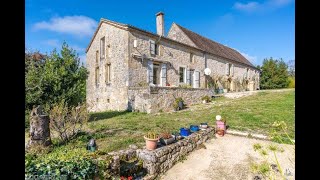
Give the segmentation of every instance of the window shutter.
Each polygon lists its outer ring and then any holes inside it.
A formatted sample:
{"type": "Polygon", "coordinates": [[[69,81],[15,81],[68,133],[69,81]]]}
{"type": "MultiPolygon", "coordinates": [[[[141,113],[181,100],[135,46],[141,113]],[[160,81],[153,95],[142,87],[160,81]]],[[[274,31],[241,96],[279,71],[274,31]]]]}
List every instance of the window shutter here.
{"type": "Polygon", "coordinates": [[[149,60],[148,61],[148,67],[147,65],[148,69],[147,68],[148,72],[147,75],[148,73],[148,83],[151,84],[153,83],[153,61],[149,60]]]}
{"type": "Polygon", "coordinates": [[[167,67],[165,63],[162,63],[161,66],[161,82],[162,86],[166,86],[167,82],[166,80],[167,74],[167,67]]]}
{"type": "Polygon", "coordinates": [[[231,70],[230,71],[232,76],[234,76],[234,65],[232,63],[231,68],[231,70]]]}
{"type": "Polygon", "coordinates": [[[194,82],[194,88],[199,88],[200,86],[200,72],[199,71],[195,71],[194,74],[194,80],[195,84],[194,82]]]}
{"type": "Polygon", "coordinates": [[[151,40],[150,41],[150,54],[154,55],[155,53],[155,41],[151,40]]]}
{"type": "Polygon", "coordinates": [[[190,73],[190,69],[186,69],[186,83],[190,85],[191,85],[191,80],[190,73]]]}
{"type": "Polygon", "coordinates": [[[225,74],[228,75],[229,75],[229,63],[226,63],[225,70],[225,74]]]}
{"type": "Polygon", "coordinates": [[[250,69],[248,69],[248,75],[247,75],[249,79],[250,77],[250,69]]]}

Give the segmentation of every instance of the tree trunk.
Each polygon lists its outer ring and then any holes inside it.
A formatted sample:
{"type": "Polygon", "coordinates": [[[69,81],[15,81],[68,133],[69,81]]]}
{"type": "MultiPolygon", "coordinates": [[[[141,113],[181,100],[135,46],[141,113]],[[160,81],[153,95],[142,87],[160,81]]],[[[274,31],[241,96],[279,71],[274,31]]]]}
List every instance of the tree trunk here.
{"type": "Polygon", "coordinates": [[[32,110],[30,116],[31,116],[30,121],[30,140],[28,146],[38,145],[47,146],[51,144],[50,130],[49,126],[50,120],[48,115],[44,115],[40,106],[38,106],[32,110]]]}

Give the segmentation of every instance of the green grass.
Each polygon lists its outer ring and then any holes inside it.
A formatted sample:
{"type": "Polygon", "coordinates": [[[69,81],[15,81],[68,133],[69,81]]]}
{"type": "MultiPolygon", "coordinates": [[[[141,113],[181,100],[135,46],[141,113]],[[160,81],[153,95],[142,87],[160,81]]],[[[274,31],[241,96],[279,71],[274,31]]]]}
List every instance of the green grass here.
{"type": "Polygon", "coordinates": [[[56,149],[66,148],[70,149],[81,148],[85,148],[86,144],[91,137],[95,138],[99,149],[108,152],[126,148],[131,144],[136,144],[140,147],[144,145],[143,134],[149,131],[153,131],[160,133],[165,130],[170,132],[177,131],[182,127],[188,127],[192,124],[199,124],[202,122],[208,122],[209,125],[215,125],[215,116],[219,114],[226,120],[231,129],[244,130],[249,132],[268,133],[274,121],[284,121],[288,127],[289,136],[294,138],[295,118],[295,110],[294,106],[295,92],[293,88],[293,90],[281,92],[272,92],[264,91],[250,96],[237,99],[229,99],[222,97],[213,101],[214,103],[209,105],[201,104],[190,107],[194,111],[187,110],[169,113],[151,114],[132,112],[108,112],[91,114],[90,121],[85,129],[92,134],[82,134],[66,145],[56,149]]]}

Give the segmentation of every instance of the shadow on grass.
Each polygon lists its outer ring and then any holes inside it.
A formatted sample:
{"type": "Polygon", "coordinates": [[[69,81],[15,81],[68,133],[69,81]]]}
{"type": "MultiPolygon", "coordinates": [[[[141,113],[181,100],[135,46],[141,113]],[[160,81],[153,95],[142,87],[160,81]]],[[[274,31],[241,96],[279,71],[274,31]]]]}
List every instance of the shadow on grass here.
{"type": "Polygon", "coordinates": [[[122,115],[129,114],[127,113],[131,113],[133,112],[129,111],[125,110],[127,111],[110,111],[95,113],[91,113],[89,118],[89,122],[93,121],[97,121],[99,120],[111,118],[122,115]]]}

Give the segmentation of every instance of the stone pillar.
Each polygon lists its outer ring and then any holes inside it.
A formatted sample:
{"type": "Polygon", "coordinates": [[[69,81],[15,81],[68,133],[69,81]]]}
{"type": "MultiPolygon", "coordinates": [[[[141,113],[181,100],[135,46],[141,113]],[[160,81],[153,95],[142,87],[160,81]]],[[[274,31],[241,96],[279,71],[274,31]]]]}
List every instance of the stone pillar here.
{"type": "Polygon", "coordinates": [[[28,144],[28,147],[35,145],[38,145],[47,146],[51,144],[50,130],[49,126],[50,120],[48,115],[44,115],[41,106],[38,106],[31,111],[30,118],[30,140],[28,144]]]}

